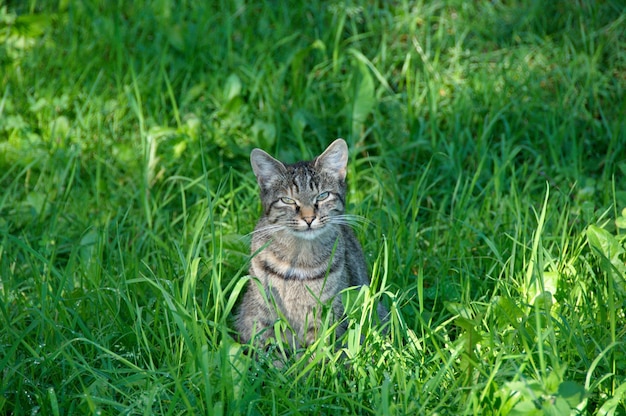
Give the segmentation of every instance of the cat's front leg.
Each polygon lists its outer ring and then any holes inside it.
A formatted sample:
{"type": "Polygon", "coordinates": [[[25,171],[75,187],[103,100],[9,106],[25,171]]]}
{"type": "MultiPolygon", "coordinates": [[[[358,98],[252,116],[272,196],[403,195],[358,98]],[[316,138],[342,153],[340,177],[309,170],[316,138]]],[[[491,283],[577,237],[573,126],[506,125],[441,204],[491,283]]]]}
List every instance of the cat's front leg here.
{"type": "Polygon", "coordinates": [[[243,343],[248,343],[251,341],[258,347],[265,348],[268,343],[268,339],[275,339],[274,324],[276,320],[276,313],[269,309],[262,300],[257,288],[252,286],[246,293],[240,305],[235,321],[235,325],[236,329],[239,334],[239,341],[243,343]]]}

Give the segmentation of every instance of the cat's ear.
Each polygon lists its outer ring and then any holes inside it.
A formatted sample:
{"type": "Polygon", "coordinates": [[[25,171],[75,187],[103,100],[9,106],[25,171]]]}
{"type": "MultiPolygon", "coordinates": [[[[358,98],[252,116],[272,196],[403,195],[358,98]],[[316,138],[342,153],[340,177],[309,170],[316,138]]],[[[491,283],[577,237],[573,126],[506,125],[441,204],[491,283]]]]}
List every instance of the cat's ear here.
{"type": "Polygon", "coordinates": [[[329,145],[325,151],[315,159],[315,167],[323,171],[325,171],[337,177],[340,181],[344,181],[346,176],[346,169],[348,158],[348,147],[346,143],[343,139],[339,138],[329,145]]]}
{"type": "Polygon", "coordinates": [[[274,181],[286,173],[286,167],[280,162],[261,149],[256,148],[251,151],[250,159],[253,171],[257,179],[259,186],[263,189],[269,188],[274,181]]]}

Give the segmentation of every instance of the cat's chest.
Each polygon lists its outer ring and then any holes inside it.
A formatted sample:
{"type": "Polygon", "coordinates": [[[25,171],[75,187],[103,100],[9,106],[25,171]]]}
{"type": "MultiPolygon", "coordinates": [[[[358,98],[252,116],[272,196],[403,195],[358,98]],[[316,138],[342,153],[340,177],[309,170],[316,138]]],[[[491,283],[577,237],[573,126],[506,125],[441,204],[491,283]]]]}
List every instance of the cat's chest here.
{"type": "Polygon", "coordinates": [[[322,280],[287,280],[274,278],[270,277],[267,282],[269,291],[274,299],[279,300],[280,305],[292,307],[305,307],[309,305],[317,305],[320,301],[324,302],[334,297],[340,290],[338,282],[330,282],[322,280]]]}
{"type": "Polygon", "coordinates": [[[263,280],[264,284],[285,299],[302,299],[308,297],[312,294],[326,298],[344,288],[345,284],[344,269],[345,264],[343,247],[319,247],[314,244],[275,244],[264,247],[252,260],[252,274],[263,280]]]}
{"type": "Polygon", "coordinates": [[[252,261],[254,273],[257,277],[272,277],[279,280],[290,281],[325,281],[338,279],[342,276],[344,262],[343,257],[343,253],[332,253],[332,255],[322,255],[310,250],[293,250],[289,253],[275,247],[269,247],[258,254],[252,261]]]}

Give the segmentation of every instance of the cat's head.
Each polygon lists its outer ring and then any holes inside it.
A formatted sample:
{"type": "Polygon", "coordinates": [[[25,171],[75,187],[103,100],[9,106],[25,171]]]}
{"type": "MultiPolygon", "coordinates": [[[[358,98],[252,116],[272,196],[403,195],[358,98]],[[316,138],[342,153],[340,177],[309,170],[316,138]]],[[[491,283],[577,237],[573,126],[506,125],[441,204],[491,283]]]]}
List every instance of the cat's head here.
{"type": "Polygon", "coordinates": [[[337,139],[320,155],[313,160],[287,165],[275,159],[261,149],[254,149],[251,153],[251,164],[259,185],[264,214],[270,224],[275,225],[275,231],[286,230],[301,238],[312,239],[341,222],[342,215],[344,211],[346,187],[345,179],[348,156],[348,148],[344,139],[337,139]]]}

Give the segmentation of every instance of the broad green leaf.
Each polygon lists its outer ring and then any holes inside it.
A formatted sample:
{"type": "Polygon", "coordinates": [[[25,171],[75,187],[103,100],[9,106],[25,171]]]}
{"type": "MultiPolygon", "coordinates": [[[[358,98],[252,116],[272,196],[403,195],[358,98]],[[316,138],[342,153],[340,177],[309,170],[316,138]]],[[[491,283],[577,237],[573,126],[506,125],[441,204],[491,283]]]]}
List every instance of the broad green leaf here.
{"type": "Polygon", "coordinates": [[[259,120],[256,120],[251,128],[253,134],[257,143],[265,148],[270,148],[274,145],[276,137],[276,128],[274,124],[259,120]]]}
{"type": "Polygon", "coordinates": [[[571,381],[564,381],[559,385],[558,392],[558,396],[564,399],[568,404],[571,408],[575,408],[584,398],[586,393],[585,388],[581,385],[575,382],[571,381]]]}
{"type": "Polygon", "coordinates": [[[613,263],[617,260],[619,263],[618,256],[624,252],[623,248],[615,237],[606,230],[594,225],[590,225],[586,232],[588,241],[591,247],[602,254],[613,263]]]}
{"type": "Polygon", "coordinates": [[[532,400],[523,400],[516,404],[512,410],[510,411],[509,415],[516,416],[543,416],[544,413],[539,409],[537,408],[532,400]]]}
{"type": "Polygon", "coordinates": [[[544,401],[542,408],[544,416],[563,416],[571,414],[572,410],[567,401],[560,397],[550,398],[552,399],[544,401]]]}
{"type": "Polygon", "coordinates": [[[244,354],[243,349],[241,345],[233,342],[228,347],[228,358],[230,365],[230,375],[233,387],[233,397],[242,397],[242,392],[245,387],[245,377],[250,364],[250,357],[244,354]]]}
{"type": "Polygon", "coordinates": [[[184,29],[179,25],[173,25],[175,26],[170,26],[166,28],[166,33],[167,39],[170,45],[179,52],[183,52],[185,49],[185,43],[183,33],[184,29]]]}
{"type": "Polygon", "coordinates": [[[33,208],[38,216],[41,215],[44,208],[47,202],[47,197],[46,193],[33,191],[29,193],[26,197],[26,204],[33,208]]]}
{"type": "MultiPolygon", "coordinates": [[[[201,120],[194,114],[190,114],[185,117],[184,127],[183,129],[184,133],[188,135],[191,139],[197,139],[200,133],[201,124],[201,120]]],[[[181,156],[178,153],[177,156],[181,156]]]]}
{"type": "Polygon", "coordinates": [[[357,65],[358,71],[354,76],[353,87],[353,98],[351,111],[352,125],[352,132],[354,138],[359,137],[367,118],[373,110],[375,105],[374,84],[373,79],[367,67],[364,64],[360,63],[357,65]]]}
{"type": "Polygon", "coordinates": [[[620,228],[621,229],[626,229],[626,214],[625,216],[623,212],[622,215],[615,220],[616,227],[620,228]]]}
{"type": "Polygon", "coordinates": [[[60,138],[66,137],[69,133],[70,129],[70,124],[69,119],[65,116],[61,115],[55,119],[50,123],[50,132],[55,136],[50,138],[54,140],[60,138]]]}
{"type": "Polygon", "coordinates": [[[170,136],[177,134],[177,130],[175,128],[164,126],[155,126],[150,128],[148,133],[151,139],[153,140],[157,140],[157,141],[162,138],[170,136]]]}
{"type": "Polygon", "coordinates": [[[181,107],[185,106],[190,103],[198,99],[207,92],[207,85],[203,82],[199,82],[188,89],[184,92],[183,97],[181,103],[181,107]]]}
{"type": "Polygon", "coordinates": [[[554,271],[547,271],[543,273],[543,286],[544,290],[550,292],[553,296],[557,291],[557,289],[560,276],[558,272],[554,271]]]}
{"type": "Polygon", "coordinates": [[[469,306],[462,304],[458,302],[444,302],[445,308],[450,312],[466,319],[471,320],[474,318],[474,312],[469,306]]]}
{"type": "Polygon", "coordinates": [[[548,291],[544,291],[540,293],[539,293],[534,297],[533,301],[533,305],[534,305],[541,309],[548,311],[552,308],[553,302],[553,295],[548,291]]]}
{"type": "Polygon", "coordinates": [[[46,31],[50,24],[50,16],[43,14],[31,14],[17,17],[14,23],[14,30],[21,36],[32,38],[40,36],[46,31]]]}
{"type": "Polygon", "coordinates": [[[476,330],[477,322],[463,318],[464,317],[457,317],[454,321],[455,325],[465,331],[468,336],[467,340],[468,344],[467,346],[472,350],[478,343],[482,341],[482,336],[479,331],[476,330]]]}
{"type": "Polygon", "coordinates": [[[241,93],[242,87],[242,83],[240,78],[235,74],[231,74],[227,79],[224,86],[224,96],[228,102],[239,96],[241,93]]]}
{"type": "Polygon", "coordinates": [[[618,239],[607,231],[594,225],[590,225],[587,229],[587,238],[590,246],[597,254],[609,260],[610,265],[607,264],[606,271],[614,280],[618,291],[622,293],[626,293],[626,280],[624,276],[626,273],[626,266],[620,257],[625,251],[618,239]]]}
{"type": "Polygon", "coordinates": [[[623,401],[626,400],[626,383],[622,383],[615,391],[615,394],[602,405],[598,411],[596,415],[605,416],[611,416],[615,415],[618,408],[623,409],[623,401]]]}
{"type": "Polygon", "coordinates": [[[524,317],[524,313],[511,298],[504,296],[499,296],[494,299],[497,307],[496,310],[497,310],[496,317],[498,324],[501,329],[507,325],[517,326],[522,318],[524,317]]]}

